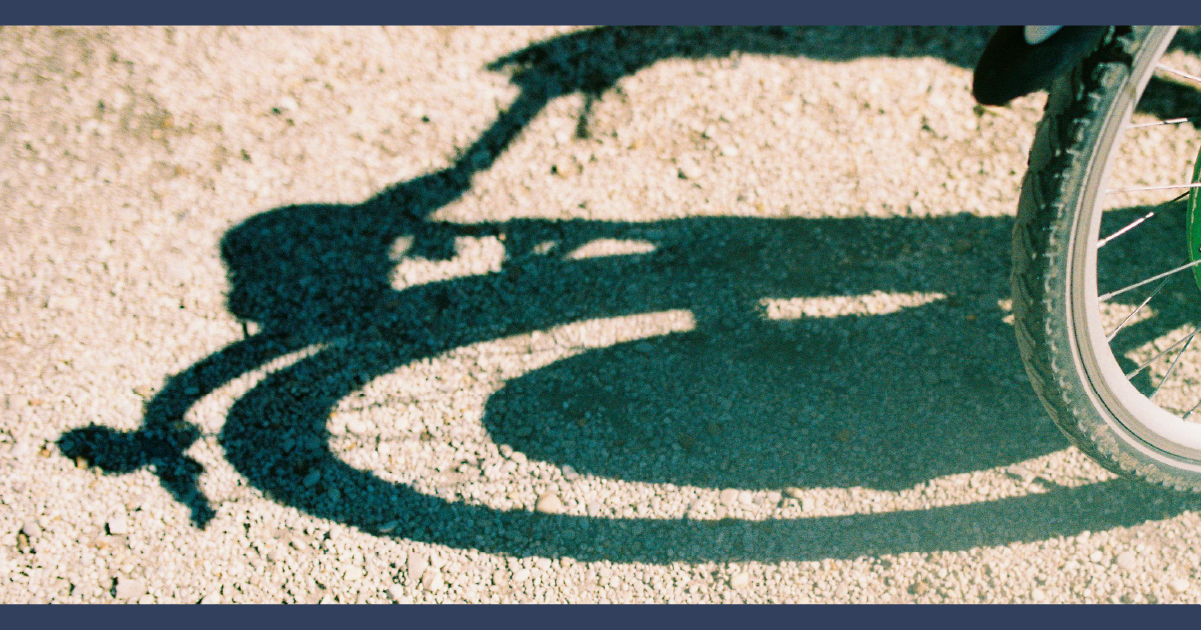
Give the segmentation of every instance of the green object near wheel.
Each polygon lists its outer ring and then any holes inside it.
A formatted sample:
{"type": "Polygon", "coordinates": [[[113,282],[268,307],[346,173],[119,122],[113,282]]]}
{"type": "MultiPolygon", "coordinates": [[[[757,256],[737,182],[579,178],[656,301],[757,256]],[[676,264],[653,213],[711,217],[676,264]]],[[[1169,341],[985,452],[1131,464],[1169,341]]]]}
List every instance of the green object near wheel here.
{"type": "MultiPolygon", "coordinates": [[[[1191,263],[1201,259],[1201,218],[1199,214],[1201,210],[1201,188],[1194,187],[1189,190],[1188,202],[1189,208],[1187,220],[1187,234],[1189,257],[1191,263]]],[[[1199,153],[1195,166],[1192,180],[1193,184],[1201,184],[1201,153],[1199,153]]],[[[1201,288],[1201,265],[1193,267],[1192,271],[1196,282],[1201,288]]]]}

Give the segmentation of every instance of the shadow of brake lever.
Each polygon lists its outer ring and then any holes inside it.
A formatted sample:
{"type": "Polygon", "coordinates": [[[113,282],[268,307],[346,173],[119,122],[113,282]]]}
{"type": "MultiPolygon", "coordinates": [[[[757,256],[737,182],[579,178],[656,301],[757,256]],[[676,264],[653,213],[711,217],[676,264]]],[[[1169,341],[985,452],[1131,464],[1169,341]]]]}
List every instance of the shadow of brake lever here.
{"type": "Polygon", "coordinates": [[[109,473],[116,474],[128,473],[144,468],[152,469],[163,487],[178,501],[192,509],[191,520],[202,529],[216,516],[215,512],[199,488],[199,477],[205,468],[183,452],[201,437],[199,429],[191,424],[178,423],[171,427],[151,427],[132,432],[123,432],[96,425],[92,425],[71,431],[60,437],[57,443],[62,453],[72,459],[82,458],[91,466],[96,466],[109,473]]]}

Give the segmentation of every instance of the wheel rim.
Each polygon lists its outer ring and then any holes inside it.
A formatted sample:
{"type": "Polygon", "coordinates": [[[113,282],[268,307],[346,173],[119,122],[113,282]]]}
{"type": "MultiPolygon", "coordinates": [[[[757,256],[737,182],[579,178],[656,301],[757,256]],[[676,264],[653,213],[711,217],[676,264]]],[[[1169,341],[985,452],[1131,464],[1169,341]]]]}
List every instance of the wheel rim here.
{"type": "Polygon", "coordinates": [[[1096,408],[1118,432],[1137,439],[1127,441],[1155,459],[1172,458],[1176,463],[1201,467],[1201,424],[1183,420],[1181,411],[1165,409],[1154,401],[1167,378],[1148,392],[1132,383],[1156,361],[1171,362],[1162,376],[1171,377],[1190,350],[1200,356],[1201,338],[1196,329],[1166,344],[1168,348],[1132,374],[1129,364],[1124,368],[1113,348],[1118,337],[1139,312],[1153,313],[1151,305],[1168,282],[1179,281],[1181,275],[1191,276],[1187,269],[1171,268],[1116,288],[1106,287],[1104,294],[1098,290],[1098,250],[1121,238],[1152,220],[1143,216],[1101,238],[1107,193],[1151,192],[1159,186],[1147,186],[1145,190],[1107,189],[1114,160],[1124,136],[1132,127],[1129,119],[1157,68],[1158,62],[1175,35],[1176,27],[1152,27],[1136,56],[1130,75],[1097,136],[1097,153],[1085,177],[1070,249],[1068,295],[1071,327],[1069,331],[1078,365],[1096,408]],[[1127,316],[1104,313],[1102,306],[1118,296],[1139,298],[1127,316]]]}

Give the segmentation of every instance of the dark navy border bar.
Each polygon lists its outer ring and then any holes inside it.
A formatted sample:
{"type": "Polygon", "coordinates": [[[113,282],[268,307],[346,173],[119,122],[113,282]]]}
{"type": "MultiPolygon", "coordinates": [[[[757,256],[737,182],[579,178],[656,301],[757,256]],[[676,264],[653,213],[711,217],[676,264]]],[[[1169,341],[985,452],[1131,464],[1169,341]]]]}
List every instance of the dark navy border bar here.
{"type": "MultiPolygon", "coordinates": [[[[195,2],[140,1],[118,2],[75,1],[10,4],[0,16],[3,24],[712,24],[835,24],[1168,23],[1201,21],[1201,4],[1155,1],[1125,2],[1053,3],[1042,0],[977,0],[901,2],[894,0],[738,0],[675,2],[648,0],[604,0],[597,2],[470,0],[413,3],[354,0],[273,2],[268,3],[222,0],[195,2]]],[[[1072,626],[1101,622],[1103,626],[1148,626],[1163,622],[1195,626],[1196,608],[1179,606],[805,606],[739,607],[695,606],[521,606],[246,606],[203,607],[137,606],[0,606],[3,627],[163,628],[212,630],[217,627],[287,627],[297,630],[366,626],[379,629],[420,626],[541,627],[593,628],[634,627],[796,627],[897,626],[994,628],[1072,626]]]]}
{"type": "Polygon", "coordinates": [[[806,24],[878,25],[1045,24],[1151,24],[1191,22],[1201,18],[1201,3],[1170,0],[1049,2],[1045,0],[579,0],[445,0],[441,1],[383,0],[295,0],[287,1],[207,0],[176,2],[165,0],[129,0],[109,2],[94,0],[61,0],[57,2],[9,2],[0,16],[1,24],[475,24],[686,25],[709,24],[735,25],[806,24]]]}
{"type": "Polygon", "coordinates": [[[495,605],[395,606],[277,606],[249,605],[199,606],[0,606],[0,617],[9,628],[49,627],[114,628],[157,628],[209,630],[216,628],[287,628],[291,630],[328,630],[332,628],[371,628],[375,630],[436,627],[541,628],[568,628],[572,630],[624,628],[780,628],[907,627],[993,629],[1072,627],[1101,622],[1100,627],[1151,627],[1159,623],[1181,622],[1192,628],[1196,624],[1195,606],[968,605],[786,606],[645,606],[499,606],[495,605]]]}

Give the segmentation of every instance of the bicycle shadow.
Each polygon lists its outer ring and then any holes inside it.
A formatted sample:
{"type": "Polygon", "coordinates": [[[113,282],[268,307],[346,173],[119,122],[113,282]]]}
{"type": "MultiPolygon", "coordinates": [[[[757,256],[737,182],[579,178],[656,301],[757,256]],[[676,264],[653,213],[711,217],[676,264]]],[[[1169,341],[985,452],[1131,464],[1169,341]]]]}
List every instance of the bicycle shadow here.
{"type": "Polygon", "coordinates": [[[227,459],[248,482],[281,503],[376,534],[498,553],[649,562],[845,558],[866,554],[967,549],[1132,525],[1188,510],[1189,500],[1120,480],[968,505],[831,518],[714,522],[683,519],[607,519],[506,510],[445,500],[351,467],[331,452],[327,418],[339,402],[382,374],[468,345],[592,319],[687,309],[696,329],[582,353],[513,379],[489,400],[483,422],[494,439],[551,463],[624,480],[745,488],[862,486],[896,491],[944,475],[988,469],[1051,453],[1065,447],[1028,388],[998,301],[1007,297],[1009,220],[963,215],[937,219],[799,219],[695,218],[647,223],[523,220],[458,225],[428,220],[429,214],[460,197],[553,97],[579,91],[588,96],[580,124],[586,127],[589,104],[619,79],[666,57],[696,58],[738,51],[832,59],[937,54],[963,66],[973,61],[983,30],[948,39],[937,29],[878,29],[879,38],[852,37],[856,47],[835,46],[842,32],[824,29],[610,29],[561,36],[496,61],[493,69],[516,66],[517,99],[450,168],[393,186],[360,205],[293,205],[255,215],[226,233],[220,249],[230,278],[229,311],[262,329],[173,376],[146,406],[142,429],[127,434],[95,425],[68,432],[59,441],[61,451],[114,474],[150,467],[202,528],[216,515],[196,484],[202,468],[184,453],[200,434],[183,416],[201,397],[275,358],[316,345],[322,349],[266,377],[232,406],[218,438],[227,459]],[[409,244],[401,257],[449,261],[461,239],[491,239],[504,245],[500,270],[395,290],[390,277],[401,238],[409,244]],[[764,302],[875,293],[928,295],[930,301],[882,315],[839,313],[827,318],[772,319],[764,302]],[[571,254],[602,238],[648,245],[645,253],[580,259],[571,254]],[[321,481],[307,486],[301,481],[316,471],[321,481]],[[970,254],[946,244],[968,242],[970,254]]]}

